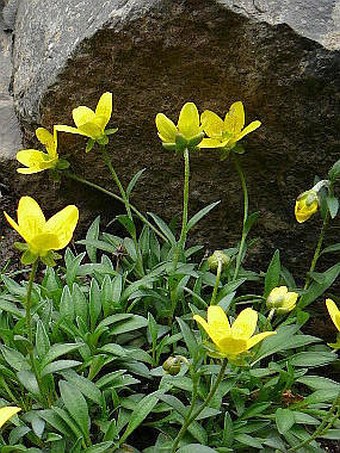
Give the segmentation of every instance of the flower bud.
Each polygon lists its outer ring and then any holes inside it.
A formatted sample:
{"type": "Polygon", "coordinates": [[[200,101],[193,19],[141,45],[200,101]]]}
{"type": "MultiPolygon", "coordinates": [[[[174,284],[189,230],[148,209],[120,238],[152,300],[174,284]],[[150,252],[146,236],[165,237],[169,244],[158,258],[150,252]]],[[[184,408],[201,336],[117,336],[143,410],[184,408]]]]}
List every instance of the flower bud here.
{"type": "Polygon", "coordinates": [[[185,357],[181,356],[171,356],[163,363],[162,367],[164,371],[173,376],[177,375],[179,373],[181,369],[181,365],[184,363],[188,363],[187,359],[185,357]]]}
{"type": "Polygon", "coordinates": [[[319,199],[318,194],[315,190],[311,189],[299,195],[296,201],[295,208],[295,214],[296,220],[300,223],[302,223],[309,219],[319,208],[319,199]]]}
{"type": "Polygon", "coordinates": [[[229,264],[230,260],[230,257],[220,250],[216,250],[207,260],[210,270],[215,271],[218,267],[219,263],[221,263],[223,269],[225,267],[229,264]]]}
{"type": "Polygon", "coordinates": [[[273,289],[270,293],[267,299],[266,304],[267,308],[271,309],[275,309],[277,313],[287,313],[291,311],[295,308],[298,296],[297,292],[289,292],[287,286],[281,286],[273,289]]]}

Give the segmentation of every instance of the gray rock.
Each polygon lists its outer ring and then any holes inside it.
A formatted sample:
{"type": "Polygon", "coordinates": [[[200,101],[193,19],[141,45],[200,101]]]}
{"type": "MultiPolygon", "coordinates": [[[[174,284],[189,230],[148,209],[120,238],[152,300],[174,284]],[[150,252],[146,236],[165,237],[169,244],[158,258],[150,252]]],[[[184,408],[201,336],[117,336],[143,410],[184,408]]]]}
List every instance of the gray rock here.
{"type": "MultiPolygon", "coordinates": [[[[147,171],[135,194],[134,203],[143,210],[152,210],[168,219],[179,212],[182,177],[181,159],[162,149],[155,130],[154,119],[157,112],[163,112],[175,120],[182,105],[189,100],[195,101],[201,111],[208,108],[223,115],[234,100],[242,100],[246,106],[247,120],[261,119],[263,126],[247,138],[247,153],[241,158],[249,183],[251,199],[250,211],[261,210],[261,218],[254,234],[259,238],[253,259],[266,263],[274,248],[280,247],[296,268],[304,267],[314,245],[318,216],[305,225],[297,226],[292,213],[296,195],[311,186],[316,173],[323,177],[332,163],[339,158],[338,138],[339,114],[339,39],[339,1],[312,0],[302,8],[304,2],[297,0],[212,1],[124,0],[89,2],[85,0],[21,0],[15,24],[14,79],[13,86],[16,110],[25,132],[26,147],[34,145],[34,128],[39,124],[51,129],[54,124],[72,124],[71,110],[78,105],[95,106],[102,92],[114,92],[115,108],[111,124],[120,128],[109,146],[115,167],[125,183],[140,168],[146,167],[147,171]]],[[[196,238],[219,247],[233,245],[239,236],[241,220],[241,189],[231,160],[220,162],[216,153],[207,151],[192,156],[191,195],[191,214],[218,198],[223,202],[196,232],[196,238]]],[[[92,205],[110,215],[118,208],[105,198],[98,206],[98,195],[81,190],[73,183],[63,182],[53,193],[45,175],[29,178],[13,176],[11,180],[19,193],[36,193],[41,201],[52,208],[71,200],[79,204],[85,213],[92,205]]],[[[85,142],[78,137],[60,134],[60,152],[70,156],[73,167],[90,179],[111,186],[110,181],[95,150],[86,156],[82,151],[85,142]]]]}

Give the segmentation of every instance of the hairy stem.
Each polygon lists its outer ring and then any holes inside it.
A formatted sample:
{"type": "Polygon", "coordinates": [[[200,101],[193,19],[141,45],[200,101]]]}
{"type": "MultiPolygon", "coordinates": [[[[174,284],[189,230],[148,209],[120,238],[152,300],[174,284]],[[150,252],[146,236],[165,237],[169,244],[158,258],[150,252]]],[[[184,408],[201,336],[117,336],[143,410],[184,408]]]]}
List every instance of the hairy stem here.
{"type": "Polygon", "coordinates": [[[243,215],[242,232],[240,244],[239,249],[236,260],[235,271],[234,270],[233,282],[237,279],[241,264],[247,235],[246,224],[248,217],[249,202],[248,193],[245,176],[238,160],[234,155],[233,161],[241,181],[241,183],[243,194],[244,211],[243,215]]]}
{"type": "Polygon", "coordinates": [[[219,373],[214,384],[212,386],[205,400],[195,412],[193,409],[193,401],[188,413],[180,430],[177,436],[174,441],[171,451],[171,453],[175,453],[180,441],[190,425],[200,414],[208,405],[215,394],[224,376],[227,364],[227,359],[224,359],[219,373]]]}
{"type": "Polygon", "coordinates": [[[176,270],[179,259],[180,253],[184,249],[186,241],[187,232],[188,214],[189,192],[190,168],[190,163],[189,150],[186,148],[184,152],[184,176],[183,199],[183,204],[182,223],[180,237],[177,243],[174,255],[174,270],[176,270]]]}

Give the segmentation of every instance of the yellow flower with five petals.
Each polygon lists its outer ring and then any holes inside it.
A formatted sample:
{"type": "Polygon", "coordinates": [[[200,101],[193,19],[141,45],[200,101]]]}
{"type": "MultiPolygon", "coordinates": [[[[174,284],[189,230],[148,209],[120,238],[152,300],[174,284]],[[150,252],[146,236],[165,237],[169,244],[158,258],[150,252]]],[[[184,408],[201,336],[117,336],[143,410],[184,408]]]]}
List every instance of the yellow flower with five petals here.
{"type": "Polygon", "coordinates": [[[26,243],[24,246],[19,248],[25,252],[23,256],[25,264],[33,263],[39,256],[47,265],[53,260],[53,256],[49,256],[52,251],[63,249],[70,242],[79,217],[78,208],[72,204],[63,209],[46,221],[45,217],[38,203],[32,198],[28,196],[22,196],[19,202],[17,213],[17,222],[10,217],[5,211],[4,214],[9,223],[20,235],[26,243]]]}
{"type": "Polygon", "coordinates": [[[65,125],[59,125],[55,126],[57,131],[67,132],[80,135],[85,136],[98,143],[104,145],[108,143],[107,135],[109,135],[117,131],[117,129],[105,130],[106,127],[111,117],[112,111],[112,93],[106,91],[100,98],[96,107],[95,111],[85,106],[80,106],[74,109],[72,112],[73,119],[76,127],[73,127],[65,125]]]}
{"type": "Polygon", "coordinates": [[[236,144],[239,141],[246,135],[260,127],[261,122],[257,120],[252,122],[247,126],[245,128],[245,114],[244,107],[241,101],[233,103],[223,120],[218,115],[211,111],[205,110],[201,116],[202,125],[204,131],[208,137],[203,139],[199,146],[201,148],[219,148],[227,150],[231,150],[236,144]]]}
{"type": "Polygon", "coordinates": [[[21,408],[13,406],[6,406],[0,408],[0,428],[11,418],[20,411],[21,411],[21,408]]]}
{"type": "Polygon", "coordinates": [[[192,102],[187,102],[181,109],[178,121],[177,126],[167,116],[162,113],[158,113],[155,120],[159,138],[160,138],[165,148],[169,150],[183,152],[186,148],[190,150],[194,150],[203,138],[204,134],[203,134],[198,111],[196,105],[192,102]]]}
{"type": "Polygon", "coordinates": [[[208,306],[207,317],[207,321],[198,315],[194,315],[194,319],[202,326],[215,345],[217,354],[221,357],[225,357],[231,360],[235,360],[239,355],[246,352],[261,341],[270,336],[276,334],[276,332],[270,331],[264,332],[254,335],[257,326],[258,314],[255,310],[248,308],[244,309],[237,317],[231,327],[228,318],[222,308],[218,305],[208,306]]]}
{"type": "Polygon", "coordinates": [[[44,128],[38,128],[36,131],[36,135],[40,143],[44,145],[47,153],[34,149],[29,149],[21,150],[17,153],[16,157],[19,162],[28,168],[21,168],[17,169],[17,172],[23,174],[31,174],[40,172],[49,169],[55,168],[58,164],[59,157],[57,153],[57,137],[56,130],[54,130],[53,136],[49,131],[44,128]]]}

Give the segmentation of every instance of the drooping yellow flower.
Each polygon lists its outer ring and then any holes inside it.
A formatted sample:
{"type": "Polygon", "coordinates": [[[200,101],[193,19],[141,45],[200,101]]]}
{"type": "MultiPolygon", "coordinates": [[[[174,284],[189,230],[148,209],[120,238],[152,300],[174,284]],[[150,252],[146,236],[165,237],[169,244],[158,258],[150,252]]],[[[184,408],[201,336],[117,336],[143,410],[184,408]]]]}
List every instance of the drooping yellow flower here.
{"type": "Polygon", "coordinates": [[[281,286],[273,289],[270,293],[267,299],[266,304],[269,309],[275,309],[277,313],[287,313],[291,311],[295,308],[298,297],[298,293],[294,292],[289,292],[287,286],[281,286]]]}
{"type": "Polygon", "coordinates": [[[17,160],[28,168],[21,168],[17,169],[17,172],[23,174],[31,174],[54,168],[57,166],[59,158],[57,152],[57,134],[55,129],[53,136],[49,131],[44,128],[38,128],[36,131],[36,135],[41,144],[45,146],[47,153],[34,149],[27,149],[19,151],[16,156],[17,160]]]}
{"type": "MultiPolygon", "coordinates": [[[[112,111],[112,93],[106,92],[100,97],[95,111],[85,106],[80,106],[74,109],[72,112],[73,119],[76,127],[73,127],[65,125],[59,125],[55,126],[57,131],[68,132],[73,134],[77,134],[85,136],[101,144],[106,144],[108,140],[105,129],[111,117],[112,111]]],[[[114,133],[111,130],[110,133],[114,133]]]]}
{"type": "Polygon", "coordinates": [[[176,150],[182,152],[186,147],[190,150],[195,149],[204,136],[202,131],[202,127],[200,124],[199,114],[196,105],[191,102],[187,102],[181,109],[177,126],[168,118],[162,113],[158,113],[155,120],[158,133],[158,135],[162,141],[165,148],[171,150],[176,150]]]}
{"type": "Polygon", "coordinates": [[[300,194],[297,198],[295,205],[295,214],[296,220],[300,223],[302,223],[309,219],[319,208],[319,200],[317,191],[311,189],[300,194]]]}
{"type": "Polygon", "coordinates": [[[208,306],[207,318],[207,322],[200,315],[194,315],[194,319],[202,326],[216,346],[218,354],[222,357],[226,357],[232,360],[241,354],[246,352],[258,343],[268,337],[277,333],[270,331],[264,332],[254,335],[257,324],[258,314],[254,309],[247,308],[242,311],[231,326],[225,313],[219,305],[208,306]]]}
{"type": "Polygon", "coordinates": [[[20,411],[21,411],[21,408],[13,406],[7,406],[0,408],[0,428],[12,417],[20,411]]]}
{"type": "Polygon", "coordinates": [[[19,201],[17,213],[18,222],[15,222],[5,211],[4,214],[9,223],[21,236],[27,244],[27,248],[30,253],[35,259],[39,257],[43,258],[51,251],[63,249],[70,241],[77,223],[79,215],[78,208],[73,205],[69,205],[56,214],[47,221],[38,203],[32,198],[28,196],[23,196],[19,201]]]}
{"type": "Polygon", "coordinates": [[[206,110],[201,116],[202,125],[204,131],[208,137],[203,139],[199,146],[201,148],[220,148],[230,150],[246,135],[260,127],[261,122],[257,120],[250,123],[248,126],[244,127],[245,123],[245,116],[244,107],[241,101],[239,101],[232,104],[229,111],[225,116],[224,120],[212,111],[206,110]]]}
{"type": "Polygon", "coordinates": [[[328,298],[327,300],[326,298],[326,305],[330,316],[334,324],[339,332],[340,332],[340,311],[335,303],[332,299],[328,298]]]}

